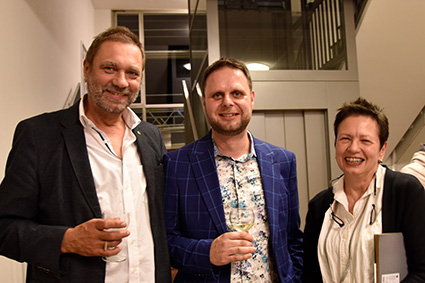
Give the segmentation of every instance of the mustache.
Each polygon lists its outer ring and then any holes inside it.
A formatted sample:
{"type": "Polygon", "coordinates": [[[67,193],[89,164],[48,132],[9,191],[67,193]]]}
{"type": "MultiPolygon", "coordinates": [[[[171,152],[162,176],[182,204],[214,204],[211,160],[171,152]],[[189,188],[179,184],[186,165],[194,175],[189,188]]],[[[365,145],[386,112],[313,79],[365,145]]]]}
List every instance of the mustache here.
{"type": "Polygon", "coordinates": [[[103,86],[102,89],[103,93],[104,92],[106,91],[116,95],[129,96],[131,95],[131,91],[129,89],[125,88],[120,88],[112,86],[103,86]]]}

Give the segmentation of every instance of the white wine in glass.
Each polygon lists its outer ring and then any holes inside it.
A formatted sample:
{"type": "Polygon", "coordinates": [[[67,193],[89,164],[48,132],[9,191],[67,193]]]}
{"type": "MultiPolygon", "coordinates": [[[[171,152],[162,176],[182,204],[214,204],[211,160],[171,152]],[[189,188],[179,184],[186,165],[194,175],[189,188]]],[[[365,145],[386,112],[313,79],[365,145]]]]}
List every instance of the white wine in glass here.
{"type": "MultiPolygon", "coordinates": [[[[235,230],[239,232],[243,232],[247,231],[254,225],[255,219],[255,213],[253,207],[248,205],[249,206],[243,206],[231,207],[229,215],[229,221],[231,225],[235,230]]],[[[236,269],[239,270],[241,282],[243,282],[243,275],[242,262],[236,262],[236,269]]],[[[246,263],[246,260],[242,261],[246,263]]]]}
{"type": "Polygon", "coordinates": [[[230,223],[233,228],[237,231],[239,232],[248,231],[254,224],[255,218],[255,214],[253,209],[251,208],[232,207],[230,211],[229,218],[230,223]]]}

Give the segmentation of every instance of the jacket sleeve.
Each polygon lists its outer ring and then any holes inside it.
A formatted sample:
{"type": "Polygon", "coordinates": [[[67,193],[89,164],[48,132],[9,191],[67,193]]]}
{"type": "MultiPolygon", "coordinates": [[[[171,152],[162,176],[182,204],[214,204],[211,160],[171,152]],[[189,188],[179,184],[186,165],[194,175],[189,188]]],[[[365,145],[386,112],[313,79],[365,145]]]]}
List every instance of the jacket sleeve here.
{"type": "Polygon", "coordinates": [[[307,283],[318,283],[322,282],[322,278],[318,258],[318,242],[325,213],[328,208],[331,201],[331,197],[329,189],[324,191],[323,191],[317,195],[309,202],[308,211],[306,218],[306,223],[304,231],[304,235],[303,246],[304,244],[302,282],[307,283]]]}
{"type": "Polygon", "coordinates": [[[415,177],[409,175],[391,171],[387,169],[386,177],[384,185],[383,208],[382,216],[383,220],[383,232],[402,232],[404,237],[408,267],[408,275],[402,282],[425,282],[425,192],[423,187],[415,177]]]}
{"type": "Polygon", "coordinates": [[[32,127],[23,121],[16,128],[12,149],[7,162],[5,176],[0,186],[0,254],[15,260],[22,262],[24,261],[38,268],[47,272],[52,272],[57,275],[59,274],[60,251],[62,239],[65,232],[69,227],[49,225],[44,225],[41,220],[40,208],[43,204],[38,201],[43,197],[40,188],[39,171],[39,159],[36,142],[32,132],[32,127]]]}
{"type": "MultiPolygon", "coordinates": [[[[165,182],[165,219],[168,243],[172,266],[181,272],[193,278],[210,278],[218,279],[221,270],[226,267],[215,267],[210,263],[209,254],[211,245],[213,241],[218,235],[212,231],[199,232],[200,227],[193,227],[190,232],[185,230],[186,224],[182,222],[182,218],[189,217],[203,218],[203,214],[193,202],[197,196],[192,199],[189,193],[184,195],[180,194],[180,189],[185,192],[192,191],[188,188],[179,188],[182,186],[194,186],[194,180],[181,174],[176,174],[176,172],[186,172],[189,176],[190,166],[184,163],[190,162],[180,160],[177,162],[173,157],[173,160],[167,153],[164,158],[165,182]],[[209,237],[199,237],[199,238],[188,236],[189,233],[210,233],[209,237]],[[182,210],[187,214],[194,214],[192,215],[180,215],[182,210]],[[179,207],[183,202],[186,207],[179,207]],[[194,205],[194,210],[189,209],[194,205]]],[[[205,223],[210,220],[207,216],[205,223]]]]}
{"type": "Polygon", "coordinates": [[[300,229],[299,201],[298,196],[297,176],[296,169],[296,164],[295,155],[293,155],[291,164],[290,168],[290,172],[288,185],[289,189],[290,206],[289,209],[289,218],[288,241],[288,248],[291,259],[293,263],[295,275],[298,281],[300,280],[302,271],[303,261],[303,243],[303,233],[300,229]]]}

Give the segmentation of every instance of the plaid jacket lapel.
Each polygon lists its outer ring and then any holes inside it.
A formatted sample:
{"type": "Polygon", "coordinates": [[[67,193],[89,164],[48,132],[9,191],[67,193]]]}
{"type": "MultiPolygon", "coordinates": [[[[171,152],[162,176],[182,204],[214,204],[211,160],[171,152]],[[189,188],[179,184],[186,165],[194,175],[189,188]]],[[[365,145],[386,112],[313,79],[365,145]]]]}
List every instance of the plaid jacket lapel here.
{"type": "Polygon", "coordinates": [[[210,216],[219,234],[227,232],[226,224],[220,187],[217,175],[213,149],[210,136],[198,143],[198,144],[189,155],[193,170],[196,184],[199,190],[200,195],[209,211],[210,216]]]}
{"type": "Polygon", "coordinates": [[[280,169],[279,164],[274,160],[274,156],[273,152],[260,141],[254,138],[254,144],[256,153],[258,158],[258,162],[260,170],[261,175],[267,214],[268,223],[269,223],[270,234],[272,238],[276,237],[275,233],[277,233],[278,221],[279,206],[279,202],[280,198],[279,189],[283,185],[280,183],[284,181],[277,177],[280,176],[280,169]]]}

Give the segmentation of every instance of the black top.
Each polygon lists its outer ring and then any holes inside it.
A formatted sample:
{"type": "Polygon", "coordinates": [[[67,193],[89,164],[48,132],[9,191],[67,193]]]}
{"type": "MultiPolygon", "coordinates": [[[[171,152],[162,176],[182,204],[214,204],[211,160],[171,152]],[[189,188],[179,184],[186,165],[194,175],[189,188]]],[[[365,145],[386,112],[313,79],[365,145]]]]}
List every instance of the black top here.
{"type": "MultiPolygon", "coordinates": [[[[403,232],[408,264],[408,275],[403,282],[425,282],[425,193],[424,189],[418,180],[413,176],[393,171],[387,168],[384,180],[384,185],[382,211],[382,232],[403,232]]],[[[315,196],[309,203],[309,207],[306,219],[306,224],[304,232],[304,252],[302,282],[322,282],[317,250],[318,241],[325,213],[328,209],[333,200],[333,194],[332,189],[326,189],[315,196]]]]}

